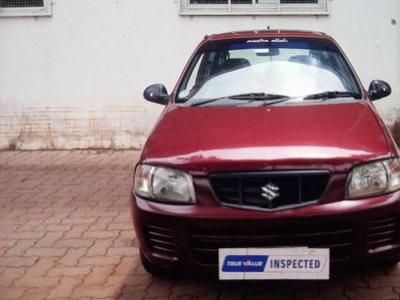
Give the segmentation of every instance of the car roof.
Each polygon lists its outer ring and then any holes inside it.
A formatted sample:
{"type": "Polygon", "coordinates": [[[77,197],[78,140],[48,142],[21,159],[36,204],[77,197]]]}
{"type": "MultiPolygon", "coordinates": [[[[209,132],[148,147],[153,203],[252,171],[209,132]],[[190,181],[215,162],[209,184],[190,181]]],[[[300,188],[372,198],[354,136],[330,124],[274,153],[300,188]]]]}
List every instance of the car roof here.
{"type": "Polygon", "coordinates": [[[208,41],[219,40],[239,39],[248,38],[261,38],[272,37],[276,38],[283,37],[293,37],[316,38],[326,38],[331,39],[329,36],[322,32],[311,31],[301,30],[270,30],[258,30],[238,31],[234,31],[228,32],[209,35],[205,35],[204,39],[208,41]]]}

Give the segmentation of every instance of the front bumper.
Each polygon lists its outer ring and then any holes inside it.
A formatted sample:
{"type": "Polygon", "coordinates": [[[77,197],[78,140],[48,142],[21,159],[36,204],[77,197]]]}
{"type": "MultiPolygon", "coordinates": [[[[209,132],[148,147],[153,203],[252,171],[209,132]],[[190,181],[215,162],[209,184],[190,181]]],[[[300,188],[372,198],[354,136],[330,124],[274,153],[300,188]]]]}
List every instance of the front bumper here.
{"type": "Polygon", "coordinates": [[[131,193],[131,208],[134,225],[140,246],[140,251],[152,264],[189,270],[216,270],[218,263],[218,248],[252,248],[302,246],[313,248],[330,248],[332,266],[346,266],[383,259],[389,260],[400,257],[400,191],[391,194],[372,198],[328,203],[293,209],[273,212],[265,212],[210,205],[192,205],[188,206],[154,203],[140,198],[131,193]]]}

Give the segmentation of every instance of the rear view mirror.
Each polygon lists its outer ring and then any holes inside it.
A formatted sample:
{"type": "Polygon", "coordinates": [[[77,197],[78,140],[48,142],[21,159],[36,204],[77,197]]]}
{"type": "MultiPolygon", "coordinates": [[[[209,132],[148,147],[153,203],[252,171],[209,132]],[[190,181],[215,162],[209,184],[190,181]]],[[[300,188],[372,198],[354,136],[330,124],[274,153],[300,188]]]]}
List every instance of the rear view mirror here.
{"type": "Polygon", "coordinates": [[[385,97],[390,95],[392,90],[391,89],[390,85],[386,82],[381,80],[373,80],[370,85],[369,88],[368,92],[371,99],[372,100],[377,100],[385,97]]]}
{"type": "Polygon", "coordinates": [[[146,88],[143,94],[144,98],[149,101],[152,102],[164,105],[168,103],[169,97],[168,93],[164,85],[162,84],[153,84],[146,88]]]}
{"type": "Polygon", "coordinates": [[[266,48],[262,49],[256,49],[255,52],[257,56],[275,56],[279,55],[280,52],[278,48],[266,48]]]}

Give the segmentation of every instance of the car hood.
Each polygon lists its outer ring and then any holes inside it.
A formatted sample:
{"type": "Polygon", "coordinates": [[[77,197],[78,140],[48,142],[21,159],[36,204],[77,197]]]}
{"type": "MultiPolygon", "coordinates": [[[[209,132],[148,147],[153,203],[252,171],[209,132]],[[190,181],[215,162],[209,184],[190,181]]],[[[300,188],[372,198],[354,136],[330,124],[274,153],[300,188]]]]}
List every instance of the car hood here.
{"type": "Polygon", "coordinates": [[[347,172],[354,164],[389,156],[388,146],[376,116],[365,101],[354,101],[347,103],[342,101],[305,105],[287,105],[263,107],[226,107],[216,106],[202,107],[168,106],[164,111],[142,151],[142,162],[177,167],[198,174],[205,174],[216,171],[282,170],[311,169],[327,169],[334,172],[347,172]]]}

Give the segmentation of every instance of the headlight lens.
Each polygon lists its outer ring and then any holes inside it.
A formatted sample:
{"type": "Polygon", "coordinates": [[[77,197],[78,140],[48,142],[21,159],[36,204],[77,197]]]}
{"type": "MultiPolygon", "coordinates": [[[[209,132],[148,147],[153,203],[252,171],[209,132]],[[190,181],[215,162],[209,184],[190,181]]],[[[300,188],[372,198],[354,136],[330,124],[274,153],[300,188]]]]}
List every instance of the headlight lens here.
{"type": "Polygon", "coordinates": [[[348,177],[346,191],[346,199],[353,199],[384,194],[400,189],[400,159],[390,159],[388,160],[374,162],[357,166],[351,171],[348,177]]]}
{"type": "Polygon", "coordinates": [[[192,178],[189,173],[179,170],[170,168],[147,165],[137,165],[134,177],[134,189],[136,194],[145,198],[151,198],[151,199],[165,202],[183,203],[188,204],[195,203],[195,196],[192,178]]]}

